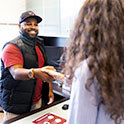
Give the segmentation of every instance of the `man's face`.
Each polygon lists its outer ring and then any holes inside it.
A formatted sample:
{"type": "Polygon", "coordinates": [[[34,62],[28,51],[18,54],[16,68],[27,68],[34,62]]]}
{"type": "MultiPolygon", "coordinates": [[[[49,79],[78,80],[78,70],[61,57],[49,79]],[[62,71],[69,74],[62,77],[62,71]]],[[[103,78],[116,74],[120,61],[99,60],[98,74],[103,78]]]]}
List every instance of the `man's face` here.
{"type": "Polygon", "coordinates": [[[37,20],[34,18],[29,18],[27,19],[19,25],[20,30],[22,33],[26,33],[30,36],[28,37],[35,38],[36,37],[39,31],[37,20]]]}

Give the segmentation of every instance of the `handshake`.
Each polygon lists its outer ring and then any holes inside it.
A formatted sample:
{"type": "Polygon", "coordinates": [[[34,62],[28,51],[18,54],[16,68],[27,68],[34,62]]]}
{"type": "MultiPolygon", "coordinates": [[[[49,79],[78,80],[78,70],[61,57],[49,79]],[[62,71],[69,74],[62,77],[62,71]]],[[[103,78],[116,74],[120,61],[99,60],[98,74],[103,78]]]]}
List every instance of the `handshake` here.
{"type": "Polygon", "coordinates": [[[41,71],[46,73],[51,76],[56,80],[59,80],[64,81],[65,76],[64,75],[64,74],[57,72],[56,73],[56,69],[52,66],[44,66],[46,67],[42,67],[41,70],[41,71]]]}

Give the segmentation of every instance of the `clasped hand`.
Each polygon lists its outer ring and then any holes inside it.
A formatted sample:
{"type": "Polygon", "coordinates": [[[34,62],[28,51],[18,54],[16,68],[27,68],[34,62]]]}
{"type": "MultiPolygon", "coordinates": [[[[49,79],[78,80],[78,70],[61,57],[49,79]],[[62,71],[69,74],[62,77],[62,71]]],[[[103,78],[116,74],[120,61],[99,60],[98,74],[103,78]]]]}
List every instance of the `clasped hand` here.
{"type": "Polygon", "coordinates": [[[42,66],[41,71],[46,73],[52,77],[53,77],[54,80],[59,80],[63,81],[65,77],[64,74],[57,72],[56,73],[56,69],[52,66],[46,66],[44,67],[43,68],[42,66]]]}

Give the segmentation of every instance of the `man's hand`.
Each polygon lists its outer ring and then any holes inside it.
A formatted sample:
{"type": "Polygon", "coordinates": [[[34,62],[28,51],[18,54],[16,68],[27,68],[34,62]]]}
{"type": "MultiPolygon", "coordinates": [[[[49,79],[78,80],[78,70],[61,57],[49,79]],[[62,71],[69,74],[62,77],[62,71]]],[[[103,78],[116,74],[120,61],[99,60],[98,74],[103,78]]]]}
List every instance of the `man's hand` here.
{"type": "Polygon", "coordinates": [[[41,78],[43,82],[51,82],[55,80],[52,76],[45,72],[41,71],[41,68],[37,68],[39,69],[34,69],[35,73],[35,77],[37,78],[41,78]]]}
{"type": "Polygon", "coordinates": [[[47,103],[48,105],[52,103],[53,103],[54,99],[54,95],[53,92],[50,91],[49,94],[49,102],[47,103]]]}
{"type": "Polygon", "coordinates": [[[59,80],[64,81],[65,76],[64,75],[64,74],[57,72],[56,71],[52,66],[47,66],[40,69],[42,70],[40,71],[45,72],[51,76],[56,80],[59,80]]]}
{"type": "Polygon", "coordinates": [[[44,70],[51,70],[56,72],[56,69],[52,66],[45,66],[41,68],[42,72],[44,70]]]}

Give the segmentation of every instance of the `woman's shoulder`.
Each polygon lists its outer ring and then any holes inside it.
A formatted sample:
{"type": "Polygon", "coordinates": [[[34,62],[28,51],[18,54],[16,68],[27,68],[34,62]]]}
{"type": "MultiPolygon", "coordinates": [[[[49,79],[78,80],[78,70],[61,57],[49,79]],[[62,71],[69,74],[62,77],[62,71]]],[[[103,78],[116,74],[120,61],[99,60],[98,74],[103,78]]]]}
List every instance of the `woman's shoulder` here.
{"type": "Polygon", "coordinates": [[[79,76],[83,75],[84,76],[85,75],[90,76],[91,74],[91,73],[88,66],[88,59],[86,59],[81,62],[80,63],[75,71],[75,76],[81,75],[79,76]]]}

